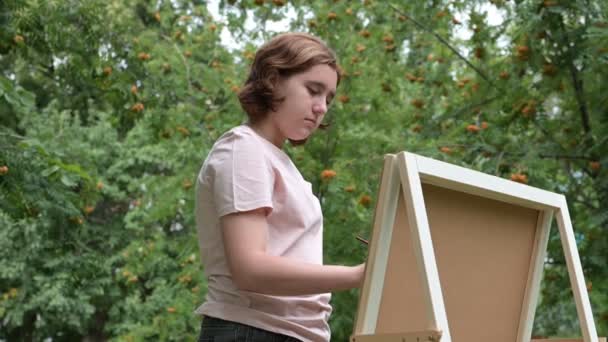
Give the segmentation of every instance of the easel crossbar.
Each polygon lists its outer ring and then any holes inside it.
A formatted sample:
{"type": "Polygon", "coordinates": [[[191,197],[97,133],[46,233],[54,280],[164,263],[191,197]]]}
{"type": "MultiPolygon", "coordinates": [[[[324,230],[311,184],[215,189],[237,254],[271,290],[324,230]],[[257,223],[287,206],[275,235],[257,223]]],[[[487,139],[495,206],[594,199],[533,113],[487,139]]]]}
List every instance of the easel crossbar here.
{"type": "Polygon", "coordinates": [[[351,337],[351,342],[439,342],[442,335],[442,331],[431,330],[426,331],[422,331],[402,333],[382,334],[376,334],[356,335],[351,337]]]}

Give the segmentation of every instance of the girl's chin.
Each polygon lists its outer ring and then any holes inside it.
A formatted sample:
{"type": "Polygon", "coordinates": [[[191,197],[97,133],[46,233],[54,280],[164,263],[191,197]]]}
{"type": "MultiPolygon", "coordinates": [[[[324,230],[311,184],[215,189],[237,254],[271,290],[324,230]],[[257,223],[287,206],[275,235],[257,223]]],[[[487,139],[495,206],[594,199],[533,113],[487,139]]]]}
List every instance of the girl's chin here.
{"type": "Polygon", "coordinates": [[[313,131],[313,130],[306,129],[302,129],[290,135],[289,136],[288,138],[295,141],[304,140],[308,138],[309,138],[313,131]]]}

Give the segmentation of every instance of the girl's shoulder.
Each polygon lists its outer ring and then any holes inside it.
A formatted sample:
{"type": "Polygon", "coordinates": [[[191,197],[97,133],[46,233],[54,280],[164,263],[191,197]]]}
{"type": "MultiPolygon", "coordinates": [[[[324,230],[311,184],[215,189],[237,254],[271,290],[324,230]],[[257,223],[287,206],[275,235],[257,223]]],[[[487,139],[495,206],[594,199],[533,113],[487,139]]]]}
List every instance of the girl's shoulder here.
{"type": "Polygon", "coordinates": [[[240,125],[230,129],[222,134],[215,142],[211,150],[224,150],[227,148],[233,148],[238,145],[252,147],[250,146],[261,145],[262,143],[258,138],[254,131],[246,125],[240,125]]]}
{"type": "Polygon", "coordinates": [[[223,133],[215,142],[220,142],[224,140],[238,138],[248,139],[255,138],[255,134],[251,128],[244,124],[242,125],[236,126],[223,133]]]}

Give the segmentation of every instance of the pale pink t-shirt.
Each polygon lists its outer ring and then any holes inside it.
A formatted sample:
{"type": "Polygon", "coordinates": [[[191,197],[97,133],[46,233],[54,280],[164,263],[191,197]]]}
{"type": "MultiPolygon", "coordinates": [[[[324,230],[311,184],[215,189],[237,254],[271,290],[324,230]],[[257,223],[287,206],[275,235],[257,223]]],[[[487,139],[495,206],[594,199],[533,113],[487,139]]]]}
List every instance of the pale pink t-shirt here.
{"type": "Polygon", "coordinates": [[[232,213],[268,207],[267,221],[268,225],[267,253],[315,264],[322,264],[323,219],[319,201],[312,191],[311,184],[305,180],[287,155],[280,149],[259,135],[247,125],[241,125],[230,130],[220,137],[210,151],[200,171],[197,181],[196,204],[196,217],[201,257],[208,283],[208,290],[205,301],[196,311],[197,313],[245,324],[297,338],[303,341],[330,341],[330,330],[327,321],[333,308],[329,304],[330,294],[294,296],[273,296],[239,290],[234,284],[227,264],[219,221],[219,217],[232,213]]]}

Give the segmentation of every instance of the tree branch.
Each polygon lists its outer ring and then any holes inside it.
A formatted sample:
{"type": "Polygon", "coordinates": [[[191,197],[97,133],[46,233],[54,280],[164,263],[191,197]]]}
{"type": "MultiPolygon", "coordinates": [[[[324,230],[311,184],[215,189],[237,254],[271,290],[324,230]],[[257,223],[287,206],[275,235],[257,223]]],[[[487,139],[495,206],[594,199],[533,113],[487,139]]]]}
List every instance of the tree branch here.
{"type": "Polygon", "coordinates": [[[410,20],[417,26],[423,30],[431,34],[436,37],[439,41],[447,47],[461,59],[470,67],[476,72],[486,81],[491,85],[496,88],[496,85],[479,69],[457,51],[454,47],[449,44],[449,42],[439,35],[425,26],[421,23],[409,15],[400,10],[392,4],[388,5],[395,11],[410,20]]]}
{"type": "MultiPolygon", "coordinates": [[[[567,40],[565,45],[568,50],[569,61],[568,59],[568,66],[575,92],[575,97],[578,104],[581,117],[581,121],[583,128],[586,137],[591,137],[591,128],[589,115],[587,107],[584,98],[583,80],[578,77],[579,72],[574,64],[574,55],[573,50],[570,39],[568,39],[569,35],[568,31],[567,31],[563,21],[560,21],[560,26],[567,40]]],[[[580,70],[584,69],[584,64],[583,66],[580,70]]]]}
{"type": "MultiPolygon", "coordinates": [[[[554,154],[546,154],[540,153],[536,155],[542,159],[546,159],[569,160],[584,160],[591,161],[595,160],[592,157],[580,155],[576,155],[554,154]]],[[[503,156],[520,157],[527,155],[527,153],[514,153],[502,151],[501,150],[499,158],[500,156],[501,160],[503,156]]]]}
{"type": "Polygon", "coordinates": [[[569,61],[569,69],[575,91],[575,95],[579,108],[583,129],[586,135],[589,135],[591,132],[590,120],[589,115],[586,104],[583,97],[583,80],[578,78],[578,72],[572,61],[569,61]]]}
{"type": "Polygon", "coordinates": [[[454,112],[453,112],[446,116],[447,117],[457,117],[461,114],[469,110],[474,109],[474,108],[483,106],[490,103],[499,98],[500,97],[496,96],[484,100],[480,102],[473,104],[468,105],[459,109],[454,112]]]}
{"type": "Polygon", "coordinates": [[[189,68],[188,63],[185,58],[183,53],[175,42],[173,42],[171,38],[165,35],[161,36],[168,42],[172,43],[172,44],[178,55],[181,59],[185,69],[187,83],[188,85],[188,89],[191,90],[192,86],[192,82],[190,76],[190,72],[189,68]]]}

